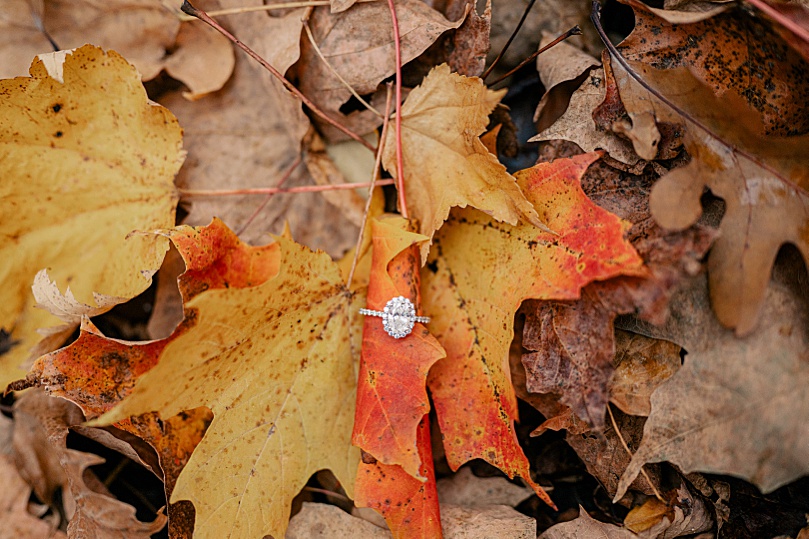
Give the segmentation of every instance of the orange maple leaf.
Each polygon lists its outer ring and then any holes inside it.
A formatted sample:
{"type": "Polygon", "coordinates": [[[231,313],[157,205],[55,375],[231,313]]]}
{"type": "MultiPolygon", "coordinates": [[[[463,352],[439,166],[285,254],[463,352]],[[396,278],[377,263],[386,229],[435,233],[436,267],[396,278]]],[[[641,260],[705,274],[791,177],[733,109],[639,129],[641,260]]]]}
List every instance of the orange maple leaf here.
{"type": "Polygon", "coordinates": [[[643,272],[642,260],[623,236],[628,224],[592,203],[580,188],[580,177],[602,153],[596,152],[540,164],[517,174],[518,181],[542,220],[559,235],[548,234],[530,225],[513,226],[498,222],[474,209],[456,209],[436,236],[433,249],[423,272],[425,313],[433,317],[430,327],[447,352],[447,358],[438,362],[432,369],[428,380],[442,433],[448,462],[454,470],[471,459],[482,458],[511,476],[520,475],[547,503],[552,504],[546,493],[530,478],[529,463],[517,441],[512,423],[518,418],[516,397],[511,382],[508,359],[508,349],[513,337],[513,316],[524,299],[575,299],[587,283],[623,274],[637,275],[643,272]]]}

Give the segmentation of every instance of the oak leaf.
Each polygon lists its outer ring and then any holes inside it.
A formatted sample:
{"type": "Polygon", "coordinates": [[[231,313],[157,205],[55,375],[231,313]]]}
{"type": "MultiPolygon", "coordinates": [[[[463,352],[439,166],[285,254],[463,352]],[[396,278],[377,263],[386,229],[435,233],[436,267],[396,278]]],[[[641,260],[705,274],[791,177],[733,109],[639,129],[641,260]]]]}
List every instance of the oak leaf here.
{"type": "MultiPolygon", "coordinates": [[[[167,418],[183,410],[207,405],[214,413],[213,421],[179,477],[171,501],[191,499],[196,509],[195,537],[253,537],[268,533],[281,538],[286,528],[291,501],[315,470],[331,468],[350,496],[359,454],[350,444],[356,382],[350,335],[359,322],[359,315],[343,285],[337,265],[324,253],[316,253],[281,236],[271,252],[277,261],[275,271],[264,282],[248,288],[227,287],[202,291],[185,303],[186,318],[193,320],[190,327],[165,347],[158,364],[137,381],[130,395],[97,422],[107,423],[152,410],[167,418]]],[[[191,238],[185,227],[166,233],[191,238]]],[[[249,256],[243,259],[246,273],[252,260],[249,256]]],[[[230,232],[224,240],[239,242],[230,232]]],[[[200,249],[198,255],[216,257],[200,249]]],[[[205,228],[196,231],[204,237],[205,228]]]]}
{"type": "MultiPolygon", "coordinates": [[[[423,479],[419,473],[422,463],[416,444],[416,428],[430,409],[426,386],[428,372],[435,362],[446,356],[443,349],[422,323],[416,323],[408,337],[396,339],[387,333],[380,318],[368,316],[364,320],[361,359],[352,443],[386,465],[398,464],[411,476],[423,479]]],[[[368,309],[382,311],[390,298],[401,296],[411,299],[418,310],[419,304],[419,273],[420,263],[417,244],[427,239],[423,236],[407,231],[407,222],[401,218],[372,221],[373,256],[367,296],[368,309]]]]}
{"type": "Polygon", "coordinates": [[[0,225],[0,258],[9,261],[0,271],[0,279],[7,284],[0,293],[0,325],[18,343],[0,359],[0,387],[26,373],[20,366],[37,340],[36,330],[60,322],[44,310],[34,309],[34,298],[27,292],[37,271],[49,267],[51,277],[63,287],[68,282],[78,302],[89,303],[93,292],[129,299],[147,288],[152,273],[158,269],[169,243],[163,238],[127,236],[133,230],[173,226],[176,195],[172,180],[182,161],[181,130],[175,118],[164,108],[149,103],[136,70],[117,54],[86,46],[72,52],[33,61],[30,77],[0,81],[0,92],[6,97],[0,101],[0,159],[4,164],[0,211],[5,217],[0,225]]]}
{"type": "MultiPolygon", "coordinates": [[[[809,126],[809,114],[803,105],[781,98],[781,87],[787,96],[796,91],[788,72],[805,70],[806,62],[764,29],[763,43],[782,52],[777,67],[763,65],[766,52],[757,44],[742,56],[745,64],[725,66],[716,74],[707,71],[699,48],[685,56],[684,62],[696,75],[685,68],[666,69],[651,56],[655,49],[647,50],[637,58],[630,56],[625,65],[613,58],[612,69],[627,111],[652,113],[658,122],[678,123],[686,127],[685,146],[692,158],[690,163],[663,176],[651,194],[650,204],[654,218],[665,228],[678,230],[690,226],[702,213],[700,198],[705,186],[725,201],[726,209],[721,226],[721,236],[712,250],[709,260],[711,298],[719,320],[742,336],[753,330],[757,321],[775,255],[785,242],[794,243],[809,261],[809,237],[806,232],[809,221],[809,163],[800,150],[809,143],[809,136],[804,134],[809,126]],[[772,79],[772,87],[759,87],[758,76],[772,79]]],[[[655,40],[663,51],[672,39],[675,46],[702,28],[699,24],[678,27],[655,22],[656,26],[629,38],[632,44],[655,32],[661,35],[655,40]]],[[[710,24],[721,23],[729,31],[712,33],[727,34],[739,25],[756,25],[741,14],[733,12],[715,17],[710,24]]],[[[722,51],[725,44],[713,36],[701,40],[702,48],[713,44],[722,51]]],[[[728,38],[730,50],[748,49],[734,38],[728,38]]]]}
{"type": "MultiPolygon", "coordinates": [[[[422,274],[424,311],[433,317],[429,327],[447,352],[447,358],[438,362],[432,369],[428,380],[443,435],[447,459],[453,469],[474,458],[485,459],[511,476],[518,475],[531,483],[528,462],[517,442],[513,427],[517,414],[517,404],[509,373],[509,347],[513,337],[513,318],[522,301],[528,298],[576,298],[588,282],[621,274],[639,274],[643,272],[641,259],[623,237],[627,224],[590,202],[581,190],[579,178],[601,154],[593,153],[541,164],[517,174],[522,187],[539,214],[558,235],[549,234],[529,225],[513,226],[501,223],[473,209],[456,209],[436,236],[434,248],[422,274]]],[[[538,485],[531,484],[547,502],[547,496],[538,485]]]]}
{"type": "MultiPolygon", "coordinates": [[[[521,219],[543,227],[535,211],[504,166],[488,151],[479,138],[486,128],[488,117],[506,91],[490,91],[478,77],[470,78],[451,73],[447,64],[433,69],[420,86],[411,91],[401,110],[403,162],[405,194],[409,210],[419,223],[419,232],[431,239],[447,218],[451,208],[471,206],[489,214],[497,220],[515,224],[521,219]]],[[[386,169],[397,176],[395,130],[389,130],[383,155],[383,163],[386,169]]],[[[422,259],[426,259],[429,243],[422,246],[422,259]]]]}
{"type": "Polygon", "coordinates": [[[764,320],[755,332],[744,338],[736,338],[732,331],[722,328],[708,307],[706,278],[699,278],[672,301],[672,317],[663,329],[649,328],[654,336],[671,340],[683,345],[688,352],[681,368],[655,390],[651,398],[652,411],[645,425],[643,439],[619,484],[616,499],[621,497],[644,463],[670,461],[685,472],[700,471],[740,476],[753,483],[766,493],[809,472],[809,430],[803,419],[809,406],[804,389],[809,381],[809,369],[806,298],[776,275],[767,290],[763,308],[764,320]]]}

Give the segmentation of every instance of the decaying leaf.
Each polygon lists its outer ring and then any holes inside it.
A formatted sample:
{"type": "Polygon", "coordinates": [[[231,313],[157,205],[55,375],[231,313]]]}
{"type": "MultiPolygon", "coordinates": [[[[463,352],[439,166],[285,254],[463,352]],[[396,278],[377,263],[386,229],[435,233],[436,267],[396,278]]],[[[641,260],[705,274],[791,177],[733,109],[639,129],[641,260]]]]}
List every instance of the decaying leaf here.
{"type": "MultiPolygon", "coordinates": [[[[395,50],[390,11],[386,2],[364,2],[338,14],[331,13],[325,8],[315,9],[310,19],[313,37],[329,65],[360,95],[373,94],[380,82],[395,73],[395,50]]],[[[323,110],[346,126],[361,134],[369,132],[382,123],[382,119],[367,111],[344,115],[340,107],[351,98],[351,92],[318,56],[308,39],[304,36],[301,47],[301,59],[298,65],[300,89],[323,110]]],[[[445,31],[459,27],[464,20],[463,16],[453,22],[425,3],[418,0],[400,0],[395,4],[401,39],[402,64],[407,63],[420,55],[445,31]]],[[[324,133],[331,138],[332,134],[341,138],[345,136],[324,124],[324,133]]]]}
{"type": "Polygon", "coordinates": [[[5,285],[0,292],[0,323],[16,345],[0,359],[0,387],[26,374],[21,367],[38,338],[35,330],[59,324],[59,319],[35,307],[30,290],[35,273],[48,267],[52,279],[60,286],[69,285],[77,300],[88,305],[94,292],[125,298],[133,297],[148,287],[152,273],[158,269],[168,245],[166,239],[137,235],[126,237],[131,231],[173,226],[176,196],[172,181],[182,161],[181,131],[175,118],[165,109],[148,102],[136,70],[118,55],[88,45],[60,57],[33,61],[31,77],[0,81],[0,159],[4,168],[0,211],[5,217],[0,225],[0,258],[7,261],[0,270],[0,279],[5,285]]]}
{"type": "MultiPolygon", "coordinates": [[[[794,243],[809,261],[809,237],[806,232],[809,219],[809,164],[801,152],[809,140],[804,134],[809,126],[809,109],[789,96],[806,85],[806,62],[764,27],[757,30],[764,35],[749,52],[741,29],[762,24],[735,10],[700,24],[675,26],[657,20],[640,27],[625,47],[639,48],[638,42],[659,34],[638,53],[630,53],[629,64],[647,87],[642,86],[615,60],[612,67],[624,104],[630,113],[652,113],[658,122],[680,123],[686,127],[685,146],[692,158],[691,163],[664,176],[652,192],[650,203],[655,220],[668,229],[681,229],[691,225],[701,215],[700,197],[705,186],[725,201],[726,209],[720,236],[709,257],[711,298],[719,320],[742,336],[755,328],[775,255],[784,242],[794,243]],[[696,39],[682,61],[661,62],[670,50],[696,39]],[[732,56],[734,50],[739,61],[723,60],[721,71],[706,68],[719,61],[715,54],[732,56]],[[719,25],[726,30],[707,32],[703,24],[719,25]],[[778,62],[763,60],[778,49],[778,62]],[[727,36],[727,42],[717,42],[718,36],[727,36]]],[[[649,19],[640,8],[641,21],[649,19]]]]}
{"type": "MultiPolygon", "coordinates": [[[[442,432],[448,462],[453,469],[474,458],[485,459],[511,476],[518,475],[530,482],[528,463],[516,441],[512,423],[517,418],[516,399],[510,380],[508,361],[513,332],[514,313],[526,298],[575,298],[587,282],[623,274],[643,273],[641,258],[623,238],[625,223],[589,201],[581,190],[579,178],[601,154],[593,153],[541,164],[517,174],[522,188],[540,215],[558,235],[549,234],[529,225],[513,226],[497,222],[476,210],[456,209],[436,236],[434,246],[422,276],[424,284],[424,311],[432,317],[430,328],[447,352],[447,358],[438,362],[430,372],[429,383],[442,432]]],[[[540,496],[548,497],[536,484],[532,484],[540,496]]]]}
{"type": "Polygon", "coordinates": [[[643,440],[620,482],[616,498],[621,497],[644,463],[670,461],[686,472],[699,471],[740,476],[755,484],[766,493],[809,472],[809,429],[803,419],[809,407],[804,389],[809,380],[807,306],[805,300],[794,288],[775,280],[767,288],[763,309],[763,320],[758,329],[745,338],[736,338],[732,331],[722,328],[713,316],[708,305],[706,280],[701,277],[672,301],[672,318],[662,330],[654,330],[655,336],[681,343],[688,352],[683,367],[651,394],[652,411],[645,425],[643,440]]]}
{"type": "MultiPolygon", "coordinates": [[[[158,0],[108,0],[101,2],[90,0],[48,0],[46,9],[39,13],[32,9],[30,0],[6,0],[0,22],[0,77],[4,78],[25,75],[29,57],[54,51],[40,24],[60,49],[70,49],[90,43],[105,49],[113,49],[135,66],[145,81],[153,79],[164,69],[189,87],[193,98],[220,89],[230,77],[234,63],[234,52],[228,40],[211,29],[197,23],[181,23],[177,13],[158,0]]],[[[216,0],[202,0],[201,7],[216,5],[216,0]]]]}
{"type": "Polygon", "coordinates": [[[626,413],[637,416],[648,416],[651,409],[649,398],[655,389],[679,369],[681,363],[680,356],[681,347],[668,341],[650,338],[621,330],[616,330],[615,372],[610,382],[610,400],[626,413]]]}
{"type": "Polygon", "coordinates": [[[599,127],[593,119],[593,110],[606,99],[607,85],[604,70],[599,68],[590,70],[589,75],[580,86],[572,95],[564,114],[549,127],[530,139],[529,142],[534,142],[561,139],[573,142],[586,151],[591,151],[602,149],[608,152],[609,156],[632,167],[643,166],[640,159],[634,151],[631,143],[615,134],[599,127]]]}
{"type": "MultiPolygon", "coordinates": [[[[183,126],[189,157],[178,177],[178,185],[189,190],[212,190],[274,187],[293,165],[302,151],[301,144],[310,126],[299,101],[252,59],[240,52],[237,56],[233,79],[224,89],[191,103],[177,91],[160,98],[161,103],[176,114],[183,126]]],[[[339,221],[341,226],[334,226],[341,213],[320,195],[314,193],[301,195],[283,194],[274,195],[271,203],[239,235],[246,241],[258,244],[268,243],[271,233],[280,233],[286,221],[303,244],[325,249],[336,256],[352,245],[356,237],[356,228],[349,220],[339,221]]],[[[258,13],[245,13],[228,16],[227,22],[241,39],[283,74],[299,58],[302,9],[295,9],[279,17],[258,13]]],[[[195,226],[207,225],[216,216],[235,230],[241,229],[266,197],[241,195],[224,197],[188,197],[189,213],[183,222],[195,226]]],[[[283,186],[289,187],[313,182],[303,167],[295,170],[283,186]]],[[[219,0],[223,8],[263,6],[261,0],[219,0]]]]}
{"type": "MultiPolygon", "coordinates": [[[[171,501],[191,499],[196,509],[195,537],[252,536],[267,534],[283,537],[291,501],[315,470],[330,468],[350,495],[359,454],[350,444],[351,427],[354,415],[355,375],[350,336],[360,318],[343,285],[337,265],[323,253],[315,253],[284,237],[279,237],[270,255],[277,261],[268,279],[250,288],[228,287],[203,291],[185,303],[190,328],[166,346],[157,365],[139,379],[129,397],[98,421],[108,423],[148,411],[158,411],[164,418],[203,405],[213,410],[214,418],[203,439],[179,477],[171,501]]],[[[249,282],[252,257],[244,250],[234,250],[234,259],[223,262],[226,267],[242,259],[245,280],[249,282]]],[[[205,228],[192,232],[182,227],[165,233],[190,241],[208,236],[205,228]]],[[[217,258],[215,253],[206,252],[204,241],[194,256],[217,258]]],[[[208,286],[189,275],[189,286],[208,286]]],[[[238,244],[238,239],[229,232],[223,241],[238,244]]]]}
{"type": "MultiPolygon", "coordinates": [[[[108,538],[133,539],[146,539],[163,528],[167,518],[160,514],[152,523],[140,522],[135,516],[135,508],[94,490],[85,481],[84,476],[90,466],[103,463],[103,459],[95,455],[66,448],[66,440],[69,426],[81,423],[84,419],[78,408],[64,399],[50,397],[39,391],[28,391],[15,402],[15,423],[27,423],[36,429],[36,443],[39,450],[48,454],[59,463],[63,472],[62,499],[68,520],[67,533],[68,537],[96,539],[108,538]]],[[[18,454],[22,451],[31,451],[31,447],[15,447],[18,454]]]]}
{"type": "Polygon", "coordinates": [[[55,529],[55,524],[40,518],[28,511],[29,500],[32,489],[20,474],[21,468],[15,463],[12,448],[12,435],[14,428],[12,421],[4,416],[0,416],[0,479],[5,487],[0,491],[0,521],[4,522],[0,530],[0,539],[39,539],[43,537],[51,537],[55,539],[66,539],[66,535],[62,532],[55,529]]]}
{"type": "Polygon", "coordinates": [[[389,531],[360,518],[354,517],[336,506],[318,503],[304,502],[301,511],[292,517],[284,539],[321,539],[344,537],[350,537],[354,539],[390,539],[391,535],[389,531]]]}
{"type": "MultiPolygon", "coordinates": [[[[386,333],[381,318],[368,316],[364,320],[360,370],[356,400],[357,404],[352,443],[385,465],[399,465],[411,476],[423,479],[419,474],[422,463],[416,443],[417,426],[431,409],[426,388],[427,374],[434,363],[446,356],[443,349],[422,323],[417,323],[407,337],[398,340],[386,333]]],[[[420,305],[419,292],[420,286],[418,244],[428,238],[408,231],[407,220],[396,218],[372,221],[373,254],[367,298],[368,309],[382,311],[390,298],[401,296],[411,299],[418,310],[420,305]]]]}
{"type": "MultiPolygon", "coordinates": [[[[431,239],[447,218],[451,208],[471,206],[489,214],[497,220],[515,224],[521,219],[542,227],[535,211],[504,166],[485,147],[479,138],[486,128],[489,115],[505,92],[488,90],[481,80],[451,73],[447,64],[433,69],[420,85],[410,93],[402,108],[402,144],[405,193],[409,210],[419,223],[421,233],[431,239]]],[[[382,162],[390,174],[396,175],[396,153],[395,130],[389,130],[382,162]]],[[[422,246],[422,259],[426,259],[429,243],[422,246]]]]}

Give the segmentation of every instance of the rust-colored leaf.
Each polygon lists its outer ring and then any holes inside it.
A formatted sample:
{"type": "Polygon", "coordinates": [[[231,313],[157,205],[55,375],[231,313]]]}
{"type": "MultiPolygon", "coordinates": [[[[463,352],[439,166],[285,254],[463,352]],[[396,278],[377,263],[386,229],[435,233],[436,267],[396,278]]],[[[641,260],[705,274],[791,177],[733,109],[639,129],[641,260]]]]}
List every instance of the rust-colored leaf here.
{"type": "MultiPolygon", "coordinates": [[[[364,321],[361,360],[357,394],[357,403],[352,443],[385,465],[399,465],[410,475],[423,479],[418,473],[422,465],[416,443],[416,429],[430,408],[426,387],[427,373],[434,363],[445,356],[443,349],[422,323],[416,323],[411,334],[399,340],[387,334],[379,317],[367,316],[364,321]]],[[[417,244],[428,238],[408,231],[405,219],[373,220],[373,253],[367,303],[369,309],[382,311],[390,299],[401,295],[412,300],[418,311],[420,304],[419,252],[417,244]]]]}
{"type": "Polygon", "coordinates": [[[440,539],[442,535],[438,498],[431,448],[429,415],[425,415],[418,425],[416,436],[416,445],[421,463],[418,476],[425,478],[421,480],[406,472],[400,465],[386,465],[368,456],[364,456],[359,465],[355,487],[356,492],[355,503],[358,507],[372,507],[384,517],[394,539],[440,539]]]}
{"type": "MultiPolygon", "coordinates": [[[[642,260],[623,238],[627,224],[589,201],[581,189],[579,178],[601,154],[593,153],[542,164],[518,173],[519,181],[540,216],[558,235],[549,234],[529,225],[512,226],[500,223],[473,209],[454,210],[448,222],[436,235],[434,248],[423,272],[425,312],[433,318],[429,327],[447,351],[447,358],[437,363],[430,373],[429,382],[442,432],[448,461],[453,469],[474,458],[483,458],[511,476],[518,475],[530,482],[529,465],[516,440],[512,423],[517,417],[516,399],[510,379],[508,362],[514,314],[522,301],[528,298],[574,299],[588,282],[621,274],[643,274],[642,260]]],[[[538,493],[550,503],[544,491],[533,483],[538,493]]]]}

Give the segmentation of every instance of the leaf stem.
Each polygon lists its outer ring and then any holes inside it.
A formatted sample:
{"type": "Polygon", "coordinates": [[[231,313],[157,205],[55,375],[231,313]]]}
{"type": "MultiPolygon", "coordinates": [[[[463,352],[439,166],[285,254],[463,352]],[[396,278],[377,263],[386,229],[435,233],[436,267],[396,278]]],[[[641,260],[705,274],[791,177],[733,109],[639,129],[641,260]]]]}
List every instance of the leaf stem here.
{"type": "Polygon", "coordinates": [[[388,83],[387,89],[385,113],[382,129],[376,155],[371,184],[363,215],[363,219],[359,231],[352,264],[347,281],[347,286],[350,291],[353,279],[358,262],[362,243],[362,239],[367,225],[368,216],[373,196],[374,189],[378,182],[378,177],[388,129],[392,102],[392,93],[390,83],[388,83]]]}
{"type": "Polygon", "coordinates": [[[502,81],[521,69],[534,60],[537,56],[553,47],[572,36],[582,34],[580,27],[576,25],[537,51],[533,53],[519,64],[519,65],[500,77],[488,86],[492,86],[502,81]]]}
{"type": "Polygon", "coordinates": [[[484,81],[500,61],[508,49],[523,25],[536,0],[530,0],[524,11],[520,20],[510,36],[506,43],[500,51],[495,59],[480,77],[484,81]]]}
{"type": "Polygon", "coordinates": [[[199,19],[218,31],[260,64],[281,82],[285,88],[298,97],[311,111],[336,128],[351,138],[357,141],[370,150],[375,151],[374,147],[361,137],[327,115],[318,107],[266,60],[238,39],[205,12],[191,5],[188,0],[184,0],[181,10],[185,13],[199,19]]]}
{"type": "Polygon", "coordinates": [[[395,81],[396,103],[395,134],[397,169],[397,187],[400,213],[404,218],[408,218],[408,215],[404,185],[403,159],[401,129],[402,85],[402,72],[401,43],[398,20],[394,3],[394,0],[388,0],[388,5],[391,13],[394,38],[396,73],[395,81]]]}
{"type": "MultiPolygon", "coordinates": [[[[334,190],[346,190],[369,187],[372,182],[361,182],[359,183],[350,183],[323,185],[314,185],[285,188],[280,187],[268,188],[251,188],[228,190],[208,190],[178,189],[180,195],[190,197],[253,195],[267,195],[285,193],[320,192],[334,190]]],[[[375,185],[390,185],[395,182],[392,180],[378,180],[375,185]]]]}
{"type": "MultiPolygon", "coordinates": [[[[629,448],[622,435],[618,426],[611,408],[611,406],[608,402],[607,406],[607,410],[609,414],[613,428],[621,444],[631,458],[633,454],[629,448]]],[[[666,505],[667,503],[662,497],[660,493],[652,482],[645,469],[642,466],[640,470],[657,499],[666,505]]]]}

